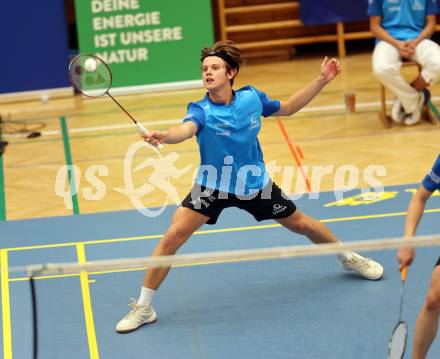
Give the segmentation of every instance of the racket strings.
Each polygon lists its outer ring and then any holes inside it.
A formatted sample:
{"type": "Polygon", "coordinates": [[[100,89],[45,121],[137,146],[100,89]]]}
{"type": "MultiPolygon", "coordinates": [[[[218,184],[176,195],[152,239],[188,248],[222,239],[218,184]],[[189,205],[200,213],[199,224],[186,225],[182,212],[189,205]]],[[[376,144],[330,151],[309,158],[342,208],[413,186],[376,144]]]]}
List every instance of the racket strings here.
{"type": "MultiPolygon", "coordinates": [[[[69,65],[69,74],[71,82],[78,91],[88,97],[99,97],[107,94],[116,105],[132,120],[141,136],[147,136],[149,132],[146,128],[135,119],[109,92],[112,84],[112,74],[110,69],[106,63],[103,60],[96,56],[88,54],[79,54],[72,59],[69,65]]],[[[157,147],[162,149],[162,144],[157,147]]]]}
{"type": "Polygon", "coordinates": [[[100,58],[93,55],[85,54],[79,54],[71,60],[69,67],[69,74],[72,85],[81,93],[88,97],[99,97],[105,95],[111,87],[112,81],[112,75],[110,69],[100,58]],[[93,61],[97,65],[92,69],[87,69],[86,65],[86,61],[93,61]]]}
{"type": "Polygon", "coordinates": [[[408,331],[406,322],[400,321],[395,328],[392,334],[388,347],[388,359],[402,359],[404,355],[406,347],[407,341],[407,337],[408,331]]]}

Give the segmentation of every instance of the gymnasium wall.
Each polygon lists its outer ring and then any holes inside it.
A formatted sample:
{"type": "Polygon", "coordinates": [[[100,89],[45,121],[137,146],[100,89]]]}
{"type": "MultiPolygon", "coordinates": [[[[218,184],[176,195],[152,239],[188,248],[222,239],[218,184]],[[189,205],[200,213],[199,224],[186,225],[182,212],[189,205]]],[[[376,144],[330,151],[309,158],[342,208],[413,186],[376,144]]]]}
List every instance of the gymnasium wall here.
{"type": "Polygon", "coordinates": [[[0,1],[0,8],[1,19],[0,24],[0,100],[4,95],[38,90],[55,89],[62,90],[70,87],[67,74],[68,57],[67,30],[64,5],[64,1],[56,0],[47,0],[43,2],[32,0],[23,0],[19,1],[0,1]]]}

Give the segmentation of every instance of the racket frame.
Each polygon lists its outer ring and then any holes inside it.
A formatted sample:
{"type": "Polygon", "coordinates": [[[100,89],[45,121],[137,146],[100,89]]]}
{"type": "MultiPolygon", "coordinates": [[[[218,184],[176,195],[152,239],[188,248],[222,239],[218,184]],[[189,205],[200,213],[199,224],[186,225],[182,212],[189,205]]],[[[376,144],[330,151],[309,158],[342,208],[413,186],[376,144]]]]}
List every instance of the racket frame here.
{"type": "Polygon", "coordinates": [[[407,273],[407,266],[403,266],[401,269],[401,291],[399,311],[399,318],[398,322],[394,328],[388,344],[388,354],[386,358],[391,359],[390,354],[391,356],[391,348],[394,336],[399,326],[403,324],[405,328],[405,334],[403,350],[401,355],[399,359],[403,359],[405,353],[407,341],[408,333],[408,327],[406,322],[402,319],[403,303],[405,284],[407,273]]]}
{"type": "MultiPolygon", "coordinates": [[[[143,136],[147,136],[150,132],[130,114],[109,92],[111,88],[113,79],[111,70],[107,63],[99,57],[95,55],[88,53],[81,53],[71,59],[68,69],[70,81],[75,88],[83,95],[90,98],[96,98],[101,97],[104,95],[108,95],[114,102],[132,121],[136,126],[139,132],[143,136]],[[74,70],[71,66],[81,57],[86,57],[91,58],[105,66],[108,72],[109,76],[109,84],[106,89],[102,94],[95,96],[85,93],[80,87],[76,85],[72,75],[74,70]]],[[[164,145],[160,144],[157,147],[161,149],[164,145]]],[[[81,64],[81,71],[83,70],[81,64]]]]}
{"type": "MultiPolygon", "coordinates": [[[[95,55],[88,53],[81,53],[76,55],[70,60],[68,69],[69,75],[69,79],[72,85],[83,95],[90,98],[97,98],[109,93],[109,91],[112,85],[112,81],[113,79],[111,70],[107,63],[99,57],[95,55]],[[96,61],[104,65],[106,68],[109,74],[109,85],[107,86],[107,90],[100,95],[94,96],[96,95],[91,95],[84,92],[83,91],[80,87],[75,85],[72,74],[74,70],[72,67],[73,63],[75,63],[77,59],[82,58],[80,57],[85,57],[92,58],[96,61]]],[[[80,70],[85,70],[82,65],[80,70]]]]}
{"type": "MultiPolygon", "coordinates": [[[[391,356],[391,349],[394,336],[398,328],[403,324],[405,328],[405,334],[404,341],[403,350],[399,359],[403,359],[405,354],[408,336],[408,326],[406,322],[402,320],[399,320],[399,321],[395,326],[394,328],[391,336],[388,343],[388,350],[387,359],[391,359],[390,354],[391,356]]],[[[394,359],[396,358],[391,358],[394,359]]]]}

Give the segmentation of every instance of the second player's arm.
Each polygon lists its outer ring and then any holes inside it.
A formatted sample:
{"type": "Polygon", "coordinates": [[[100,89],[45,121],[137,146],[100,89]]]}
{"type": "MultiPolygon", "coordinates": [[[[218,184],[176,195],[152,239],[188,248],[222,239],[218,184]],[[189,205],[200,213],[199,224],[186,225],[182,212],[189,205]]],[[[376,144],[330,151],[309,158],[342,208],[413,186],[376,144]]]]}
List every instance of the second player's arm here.
{"type": "Polygon", "coordinates": [[[427,201],[432,193],[426,190],[422,184],[412,198],[408,207],[407,215],[406,220],[404,237],[410,238],[415,235],[418,225],[422,217],[425,207],[427,201]]]}
{"type": "MultiPolygon", "coordinates": [[[[405,238],[410,239],[415,235],[418,225],[423,215],[426,203],[430,196],[431,196],[432,192],[427,191],[422,184],[412,198],[408,207],[404,234],[405,238]]],[[[399,261],[401,269],[405,266],[411,265],[415,257],[415,251],[413,247],[403,247],[398,250],[397,256],[397,260],[399,261]]]]}

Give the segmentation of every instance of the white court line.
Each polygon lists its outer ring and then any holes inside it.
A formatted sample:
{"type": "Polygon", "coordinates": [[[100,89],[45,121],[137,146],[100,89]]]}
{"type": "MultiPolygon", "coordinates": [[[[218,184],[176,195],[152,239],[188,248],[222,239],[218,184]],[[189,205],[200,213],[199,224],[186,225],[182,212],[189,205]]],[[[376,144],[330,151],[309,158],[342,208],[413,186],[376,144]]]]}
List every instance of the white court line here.
{"type": "MultiPolygon", "coordinates": [[[[136,125],[129,123],[120,124],[101,126],[89,127],[79,128],[75,128],[69,129],[69,133],[82,133],[87,132],[104,131],[120,129],[135,128],[136,130],[136,125]]],[[[150,126],[168,124],[175,124],[180,123],[183,119],[171,119],[167,120],[163,120],[143,122],[143,125],[147,128],[150,126]]],[[[57,130],[53,131],[43,131],[41,135],[57,135],[61,133],[60,131],[57,130]]]]}
{"type": "MultiPolygon", "coordinates": [[[[135,126],[129,122],[124,124],[120,124],[100,126],[77,128],[68,129],[70,134],[81,133],[105,131],[134,128],[135,126]]],[[[301,109],[298,113],[321,112],[325,112],[333,110],[345,110],[345,104],[337,104],[339,105],[317,106],[309,107],[301,109]]],[[[146,128],[161,125],[167,125],[178,124],[182,122],[182,118],[177,119],[171,119],[143,122],[143,124],[146,128]]],[[[375,102],[356,103],[356,108],[363,108],[378,107],[382,104],[379,101],[375,102]]],[[[62,131],[56,130],[50,131],[42,131],[41,136],[53,136],[60,135],[62,131]]],[[[5,133],[4,138],[23,138],[23,134],[11,135],[6,135],[5,133]]],[[[440,101],[440,96],[431,97],[431,101],[440,101]]],[[[393,104],[394,100],[389,100],[385,103],[389,105],[393,104]]]]}
{"type": "MultiPolygon", "coordinates": [[[[319,106],[304,108],[299,111],[300,112],[319,112],[331,110],[340,110],[345,109],[345,104],[340,105],[319,106]]],[[[360,108],[377,107],[381,106],[381,102],[377,101],[376,102],[372,102],[356,103],[356,108],[360,108]]],[[[440,96],[435,96],[437,97],[431,97],[431,101],[440,101],[440,96]]],[[[390,105],[394,103],[394,100],[389,100],[385,102],[387,103],[385,104],[390,105]]]]}

